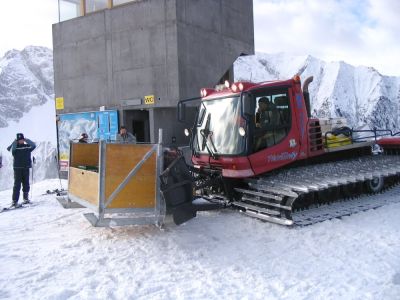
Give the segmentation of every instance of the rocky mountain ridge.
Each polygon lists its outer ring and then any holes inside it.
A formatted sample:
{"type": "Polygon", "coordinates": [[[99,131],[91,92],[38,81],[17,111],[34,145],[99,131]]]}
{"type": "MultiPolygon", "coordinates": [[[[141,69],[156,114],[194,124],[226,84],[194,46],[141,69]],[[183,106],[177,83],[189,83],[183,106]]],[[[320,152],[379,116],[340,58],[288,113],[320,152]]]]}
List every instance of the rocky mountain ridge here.
{"type": "Polygon", "coordinates": [[[16,50],[9,50],[0,60],[0,128],[7,127],[10,121],[17,121],[25,114],[29,112],[32,107],[44,104],[49,100],[53,100],[54,94],[53,71],[53,59],[52,50],[45,47],[29,46],[20,51],[16,50]]]}
{"type": "Polygon", "coordinates": [[[283,53],[273,54],[258,53],[255,55],[239,57],[234,64],[235,81],[246,81],[259,82],[292,78],[295,74],[299,74],[303,82],[308,76],[313,76],[314,80],[309,87],[311,99],[311,105],[313,116],[322,118],[345,117],[349,125],[356,128],[368,126],[370,128],[390,129],[399,132],[400,124],[400,77],[384,76],[373,68],[361,66],[353,66],[344,62],[326,62],[311,56],[296,56],[283,53]]]}

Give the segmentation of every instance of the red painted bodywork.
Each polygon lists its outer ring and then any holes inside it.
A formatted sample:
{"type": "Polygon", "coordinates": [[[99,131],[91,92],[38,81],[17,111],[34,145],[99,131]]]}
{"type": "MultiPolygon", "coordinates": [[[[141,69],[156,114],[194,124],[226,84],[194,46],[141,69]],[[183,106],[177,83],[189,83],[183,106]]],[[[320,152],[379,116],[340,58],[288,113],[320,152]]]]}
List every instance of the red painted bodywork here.
{"type": "Polygon", "coordinates": [[[390,138],[382,138],[376,143],[379,145],[383,147],[383,148],[392,149],[400,149],[400,137],[392,137],[390,138]]]}
{"type": "Polygon", "coordinates": [[[308,144],[309,121],[300,82],[291,79],[283,81],[272,81],[259,84],[249,83],[243,83],[243,90],[235,93],[230,89],[226,89],[221,91],[214,91],[207,88],[207,96],[202,99],[204,101],[234,95],[239,95],[240,92],[249,91],[255,89],[273,87],[288,87],[292,120],[292,126],[287,136],[278,144],[247,156],[239,156],[227,157],[221,156],[217,159],[212,158],[207,154],[192,157],[192,162],[197,166],[221,170],[224,177],[239,178],[244,178],[253,176],[268,172],[282,167],[295,161],[324,153],[324,150],[315,152],[310,151],[308,144]]]}
{"type": "Polygon", "coordinates": [[[249,160],[247,156],[243,156],[227,157],[221,156],[217,159],[214,159],[208,155],[203,154],[198,157],[192,157],[193,164],[201,167],[210,168],[220,170],[225,177],[242,178],[250,177],[255,175],[249,160]]]}
{"type": "MultiPolygon", "coordinates": [[[[288,88],[290,100],[290,106],[292,121],[292,126],[288,134],[280,143],[247,156],[219,156],[216,160],[206,154],[191,157],[195,166],[202,168],[208,168],[220,171],[224,177],[237,178],[244,178],[254,176],[275,170],[299,160],[322,155],[326,153],[320,132],[319,120],[314,118],[308,118],[305,102],[300,80],[295,78],[290,80],[280,81],[271,81],[258,84],[246,82],[234,83],[235,87],[227,88],[219,91],[212,89],[205,89],[201,90],[207,95],[201,99],[203,101],[232,96],[238,96],[242,92],[251,91],[257,89],[276,87],[283,87],[288,88]]],[[[400,137],[393,138],[382,138],[377,143],[384,148],[393,148],[400,149],[400,137]]]]}

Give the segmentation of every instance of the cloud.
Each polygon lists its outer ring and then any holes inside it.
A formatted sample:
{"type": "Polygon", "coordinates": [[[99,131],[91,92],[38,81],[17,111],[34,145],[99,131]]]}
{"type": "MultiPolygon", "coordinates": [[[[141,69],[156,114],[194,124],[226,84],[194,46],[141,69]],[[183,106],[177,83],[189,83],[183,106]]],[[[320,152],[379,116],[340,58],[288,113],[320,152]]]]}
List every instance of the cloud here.
{"type": "MultiPolygon", "coordinates": [[[[385,75],[400,75],[400,66],[399,62],[400,44],[399,34],[400,30],[400,1],[396,0],[254,0],[255,41],[256,51],[271,53],[284,52],[301,55],[309,54],[328,61],[345,61],[354,65],[364,65],[374,67],[385,75]]],[[[1,30],[0,57],[7,51],[14,48],[21,49],[29,45],[38,45],[52,48],[52,24],[58,22],[58,0],[14,0],[3,1],[0,12],[0,26],[1,30]]]]}
{"type": "Polygon", "coordinates": [[[368,14],[370,18],[375,20],[380,28],[384,28],[386,30],[391,34],[399,33],[400,28],[400,24],[399,20],[400,14],[400,2],[397,0],[384,0],[376,1],[370,0],[370,4],[368,14]]]}
{"type": "Polygon", "coordinates": [[[25,46],[32,45],[46,46],[52,48],[52,24],[57,22],[58,18],[58,10],[57,1],[53,0],[42,0],[38,1],[26,0],[14,0],[10,1],[3,1],[0,12],[1,39],[0,48],[0,57],[7,51],[13,49],[23,49],[25,46]]]}
{"type": "Polygon", "coordinates": [[[301,55],[309,54],[328,61],[345,61],[351,64],[373,66],[385,75],[400,75],[399,67],[396,63],[399,51],[400,43],[395,37],[400,28],[400,24],[397,20],[400,16],[400,2],[396,0],[326,0],[322,1],[314,0],[254,0],[255,40],[256,51],[271,53],[284,52],[301,55]]]}

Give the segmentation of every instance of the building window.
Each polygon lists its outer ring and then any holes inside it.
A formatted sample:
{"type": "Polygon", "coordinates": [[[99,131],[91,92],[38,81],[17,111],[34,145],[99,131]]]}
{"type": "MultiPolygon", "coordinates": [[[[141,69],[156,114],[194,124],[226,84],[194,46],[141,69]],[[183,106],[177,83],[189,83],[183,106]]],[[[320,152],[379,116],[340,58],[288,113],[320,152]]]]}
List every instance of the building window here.
{"type": "Polygon", "coordinates": [[[136,1],[136,2],[139,0],[113,0],[113,6],[115,6],[123,4],[130,2],[136,1]]]}
{"type": "Polygon", "coordinates": [[[91,13],[131,2],[138,2],[144,0],[58,0],[58,4],[59,22],[86,15],[87,13],[91,13]]]}
{"type": "Polygon", "coordinates": [[[81,16],[83,13],[81,10],[81,0],[60,0],[59,3],[59,20],[60,22],[81,16]]]}
{"type": "Polygon", "coordinates": [[[109,1],[107,0],[86,0],[86,13],[89,13],[101,10],[108,8],[108,5],[109,1]]]}

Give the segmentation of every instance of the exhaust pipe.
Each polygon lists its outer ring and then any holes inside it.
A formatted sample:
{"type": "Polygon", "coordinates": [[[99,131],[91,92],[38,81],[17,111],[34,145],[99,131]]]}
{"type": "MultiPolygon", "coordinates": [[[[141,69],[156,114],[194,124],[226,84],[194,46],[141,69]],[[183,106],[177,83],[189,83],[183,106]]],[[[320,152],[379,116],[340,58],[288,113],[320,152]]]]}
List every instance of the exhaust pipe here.
{"type": "Polygon", "coordinates": [[[311,116],[310,98],[308,88],[309,84],[313,81],[313,76],[310,76],[304,81],[303,86],[303,95],[305,102],[308,118],[312,117],[311,116]]]}

